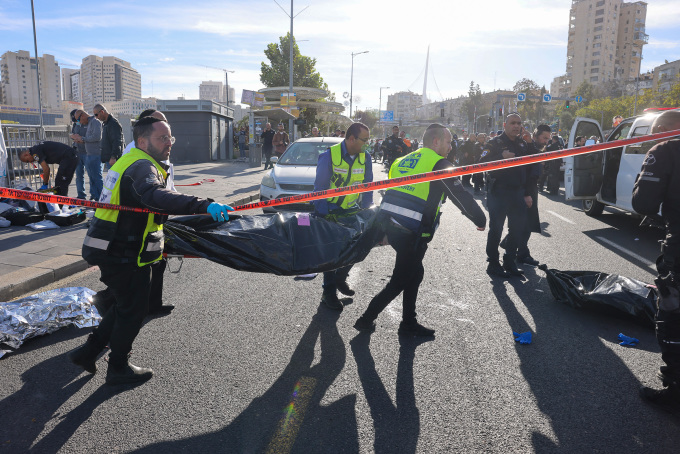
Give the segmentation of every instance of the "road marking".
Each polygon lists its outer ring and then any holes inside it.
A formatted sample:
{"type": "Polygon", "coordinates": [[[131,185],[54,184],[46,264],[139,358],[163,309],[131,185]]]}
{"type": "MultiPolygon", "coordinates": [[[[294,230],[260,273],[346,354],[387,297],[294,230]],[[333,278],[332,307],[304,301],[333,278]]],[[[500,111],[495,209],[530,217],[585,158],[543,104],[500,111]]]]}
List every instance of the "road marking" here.
{"type": "Polygon", "coordinates": [[[552,211],[548,210],[545,210],[549,213],[566,222],[570,224],[575,225],[575,222],[572,221],[567,218],[552,211]]]}
{"type": "Polygon", "coordinates": [[[639,255],[605,238],[601,237],[594,237],[598,240],[613,247],[618,250],[630,256],[643,263],[653,270],[656,270],[655,263],[654,263],[639,255]]]}

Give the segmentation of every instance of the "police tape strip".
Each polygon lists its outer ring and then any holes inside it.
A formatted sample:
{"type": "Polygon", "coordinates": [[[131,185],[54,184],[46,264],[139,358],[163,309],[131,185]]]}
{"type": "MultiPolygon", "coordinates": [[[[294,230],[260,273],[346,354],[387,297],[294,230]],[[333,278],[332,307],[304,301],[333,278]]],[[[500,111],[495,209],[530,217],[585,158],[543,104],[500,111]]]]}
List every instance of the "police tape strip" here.
{"type": "MultiPolygon", "coordinates": [[[[277,206],[299,202],[306,202],[354,193],[360,193],[418,183],[440,180],[457,176],[502,169],[595,152],[649,141],[653,141],[680,136],[680,130],[671,131],[593,145],[536,154],[532,155],[453,168],[449,169],[373,182],[286,197],[234,206],[234,211],[244,211],[260,208],[277,206]]],[[[117,205],[29,191],[18,190],[0,187],[0,197],[28,200],[40,202],[63,204],[141,213],[152,213],[147,209],[117,205]]]]}
{"type": "Polygon", "coordinates": [[[432,181],[463,175],[496,170],[523,165],[532,164],[560,158],[585,154],[628,145],[680,136],[680,130],[666,132],[581,147],[542,153],[532,155],[458,167],[449,169],[408,176],[338,188],[264,201],[250,203],[233,207],[235,211],[242,211],[260,208],[278,206],[303,201],[308,202],[342,195],[367,192],[376,190],[432,181]]]}

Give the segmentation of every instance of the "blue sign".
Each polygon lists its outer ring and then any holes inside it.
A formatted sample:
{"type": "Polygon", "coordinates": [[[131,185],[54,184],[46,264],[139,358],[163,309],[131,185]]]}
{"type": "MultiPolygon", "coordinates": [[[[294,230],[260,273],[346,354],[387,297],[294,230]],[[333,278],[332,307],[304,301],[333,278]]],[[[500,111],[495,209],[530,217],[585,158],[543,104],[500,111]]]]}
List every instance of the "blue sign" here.
{"type": "Polygon", "coordinates": [[[394,112],[392,111],[381,111],[380,121],[394,121],[394,112]]]}
{"type": "Polygon", "coordinates": [[[576,95],[575,100],[577,103],[581,103],[583,100],[582,96],[577,96],[576,95]]]}
{"type": "Polygon", "coordinates": [[[518,93],[517,96],[517,101],[525,101],[526,97],[526,94],[524,93],[518,93]]]}
{"type": "Polygon", "coordinates": [[[546,102],[551,102],[552,97],[551,95],[546,93],[546,94],[543,95],[543,101],[546,102]]]}

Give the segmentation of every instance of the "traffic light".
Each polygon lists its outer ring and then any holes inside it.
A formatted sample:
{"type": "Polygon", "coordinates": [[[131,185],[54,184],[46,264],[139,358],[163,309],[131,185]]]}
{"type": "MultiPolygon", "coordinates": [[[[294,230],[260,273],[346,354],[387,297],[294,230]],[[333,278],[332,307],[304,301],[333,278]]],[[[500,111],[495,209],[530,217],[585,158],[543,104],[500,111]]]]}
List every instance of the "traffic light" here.
{"type": "Polygon", "coordinates": [[[565,108],[568,109],[569,109],[570,105],[570,101],[568,100],[566,100],[565,104],[565,108]]]}

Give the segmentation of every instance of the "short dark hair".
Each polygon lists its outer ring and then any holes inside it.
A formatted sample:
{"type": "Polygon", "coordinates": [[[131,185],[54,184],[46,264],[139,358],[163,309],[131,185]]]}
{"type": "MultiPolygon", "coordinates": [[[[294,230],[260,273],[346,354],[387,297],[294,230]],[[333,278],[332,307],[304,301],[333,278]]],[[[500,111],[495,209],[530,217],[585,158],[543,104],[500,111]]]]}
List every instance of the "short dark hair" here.
{"type": "Polygon", "coordinates": [[[551,129],[549,125],[545,124],[539,124],[536,128],[533,134],[537,136],[545,132],[551,133],[551,129]]]}
{"type": "Polygon", "coordinates": [[[158,110],[155,109],[147,109],[140,113],[138,118],[140,119],[150,116],[158,110]]]}
{"type": "Polygon", "coordinates": [[[433,145],[434,139],[438,139],[442,140],[444,137],[444,133],[447,129],[444,125],[437,123],[433,123],[428,126],[424,134],[423,139],[423,147],[429,148],[433,145]]]}
{"type": "Polygon", "coordinates": [[[98,103],[98,104],[95,105],[93,109],[99,109],[108,112],[106,108],[103,104],[98,103]]]}
{"type": "Polygon", "coordinates": [[[74,116],[78,109],[73,109],[70,113],[70,117],[72,122],[74,122],[76,121],[75,116],[74,116]]]}
{"type": "Polygon", "coordinates": [[[577,136],[574,141],[574,143],[576,143],[582,140],[583,139],[585,138],[582,136],[577,136]]]}
{"type": "Polygon", "coordinates": [[[346,137],[350,137],[351,136],[357,138],[358,138],[362,129],[365,130],[369,131],[369,128],[364,124],[360,122],[355,122],[347,129],[346,133],[346,137]]]}
{"type": "Polygon", "coordinates": [[[134,127],[133,132],[133,138],[136,144],[137,144],[139,138],[146,137],[150,135],[153,130],[153,124],[157,122],[163,121],[153,117],[145,117],[139,120],[138,120],[134,127]]]}

